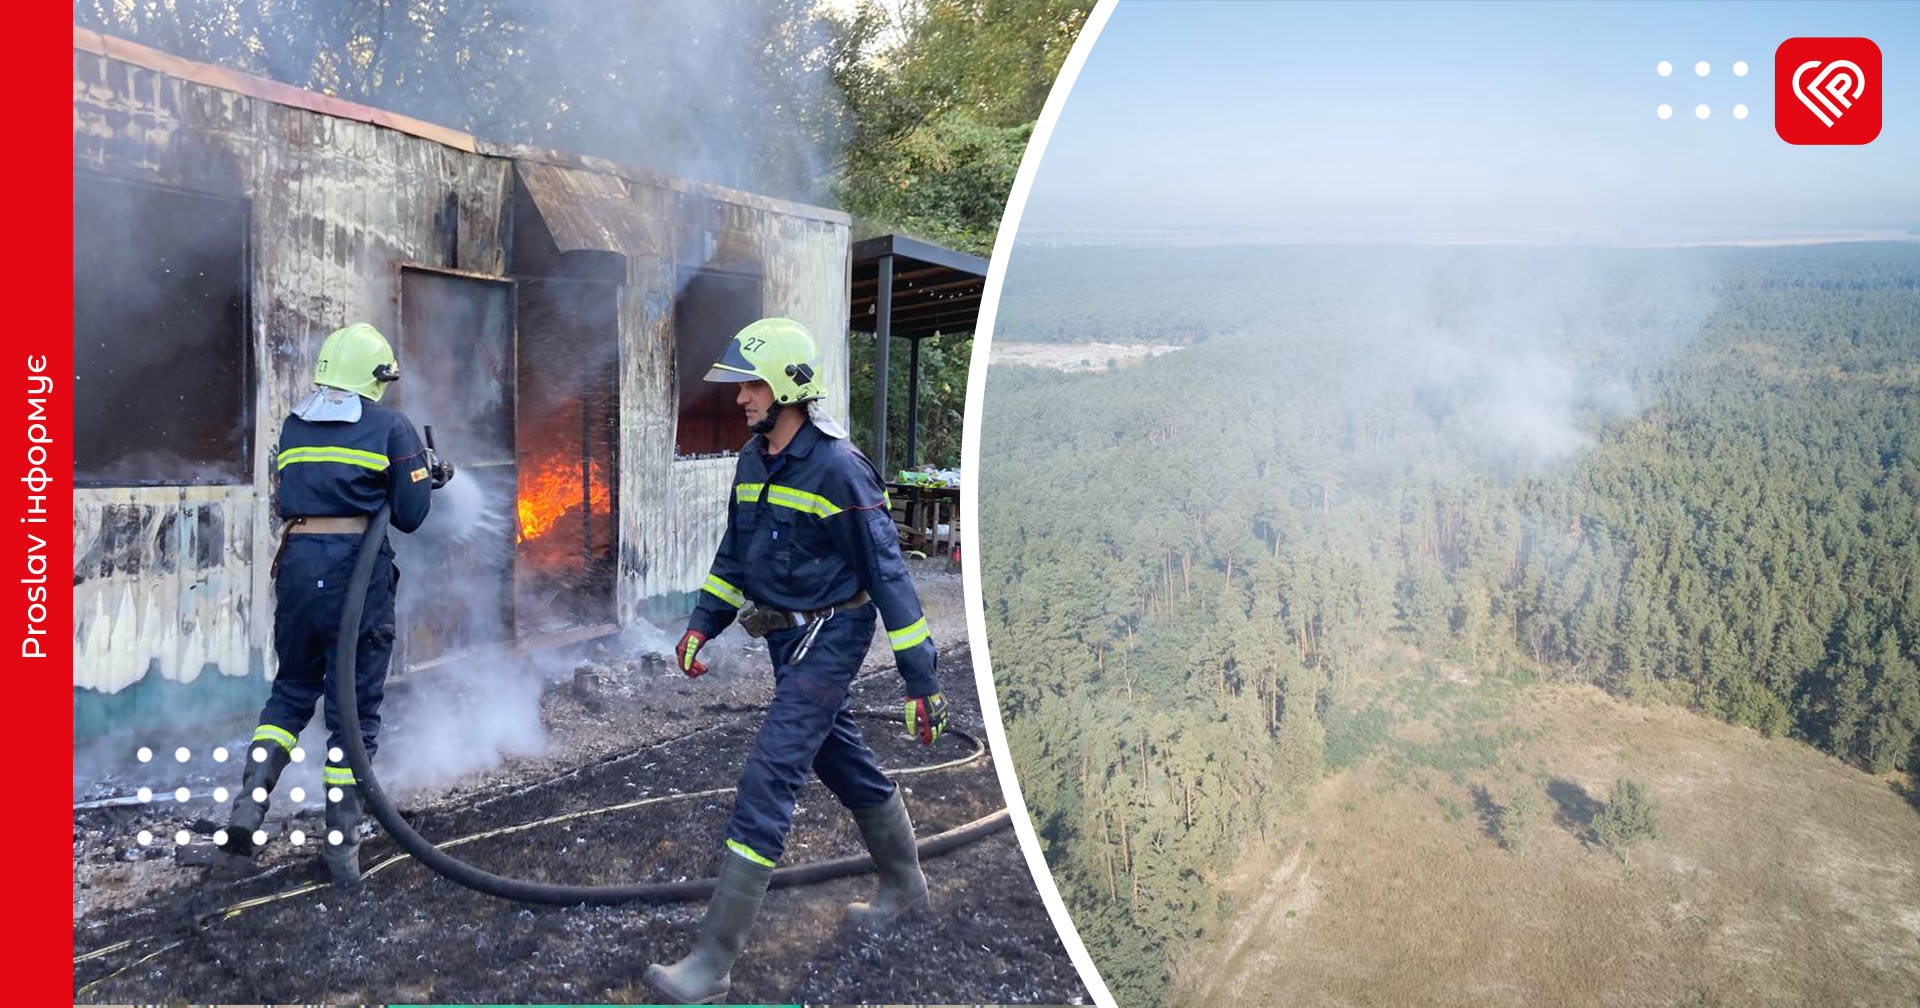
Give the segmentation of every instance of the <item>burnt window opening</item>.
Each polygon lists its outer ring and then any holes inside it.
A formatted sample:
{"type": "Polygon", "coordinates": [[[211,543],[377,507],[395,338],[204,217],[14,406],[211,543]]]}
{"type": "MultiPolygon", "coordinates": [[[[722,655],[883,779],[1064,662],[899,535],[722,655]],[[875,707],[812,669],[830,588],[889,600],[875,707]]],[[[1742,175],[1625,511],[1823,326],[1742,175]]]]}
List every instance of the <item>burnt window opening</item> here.
{"type": "Polygon", "coordinates": [[[506,513],[515,494],[515,284],[500,278],[402,264],[397,273],[399,327],[393,342],[404,378],[391,386],[383,401],[401,410],[423,435],[430,427],[436,449],[455,465],[459,486],[437,491],[429,518],[414,535],[394,537],[405,579],[423,589],[399,593],[403,667],[420,667],[467,650],[510,641],[514,622],[512,521],[506,513]]]}
{"type": "Polygon", "coordinates": [[[519,285],[519,319],[517,453],[519,467],[515,587],[518,631],[523,638],[615,623],[619,500],[619,314],[621,286],[608,282],[550,277],[522,279],[519,285]]]}
{"type": "Polygon", "coordinates": [[[676,457],[698,457],[737,451],[749,437],[741,408],[736,403],[737,388],[734,384],[706,382],[704,378],[713,363],[721,357],[735,333],[761,316],[761,278],[756,274],[701,269],[682,271],[673,311],[679,400],[676,457]]]}
{"type": "Polygon", "coordinates": [[[249,202],[76,171],[73,202],[74,478],[78,486],[246,484],[252,482],[253,360],[247,326],[249,202]]]}

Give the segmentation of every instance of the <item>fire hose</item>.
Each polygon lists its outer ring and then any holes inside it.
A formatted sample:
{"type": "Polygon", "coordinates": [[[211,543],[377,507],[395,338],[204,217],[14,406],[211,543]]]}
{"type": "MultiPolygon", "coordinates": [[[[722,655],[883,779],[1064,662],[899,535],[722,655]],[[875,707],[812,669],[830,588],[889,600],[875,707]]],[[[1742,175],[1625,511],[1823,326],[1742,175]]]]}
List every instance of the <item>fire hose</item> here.
{"type": "MultiPolygon", "coordinates": [[[[737,788],[724,787],[641,798],[592,809],[571,812],[469,834],[439,844],[444,849],[595,816],[614,813],[667,802],[697,799],[733,793],[737,788]]],[[[311,882],[274,893],[243,900],[215,909],[193,913],[192,932],[201,935],[206,927],[263,906],[326,889],[327,882],[311,882]]],[[[921,775],[965,765],[985,755],[985,745],[965,731],[950,728],[947,734],[970,742],[973,750],[963,756],[937,763],[889,771],[895,777],[921,775]]],[[[187,943],[189,936],[152,948],[139,957],[81,986],[75,993],[79,997],[106,982],[187,943]]],[[[990,819],[1007,817],[1004,809],[924,840],[921,850],[951,850],[955,836],[990,819]]],[[[844,870],[815,878],[799,878],[799,870],[850,862],[859,870],[859,855],[790,868],[782,885],[795,885],[852,873],[844,870]]],[[[130,938],[73,957],[74,966],[134,948],[142,939],[130,938]]],[[[369,867],[362,877],[369,877],[413,857],[403,850],[386,856],[369,867]]],[[[711,879],[687,884],[699,888],[688,892],[687,899],[703,897],[710,893],[711,879]]]]}
{"type": "MultiPolygon", "coordinates": [[[[355,681],[359,632],[369,583],[390,525],[390,507],[383,503],[363,535],[346,590],[336,648],[333,695],[341,723],[342,747],[370,812],[402,849],[436,872],[465,887],[510,901],[552,905],[608,905],[635,902],[673,902],[703,898],[711,893],[715,879],[617,885],[554,884],[505,877],[480,869],[442,851],[414,830],[380,787],[361,738],[355,681]]],[[[874,870],[872,858],[864,853],[778,869],[772,874],[772,887],[799,885],[874,870]]],[[[921,858],[940,855],[1010,826],[1010,814],[1004,809],[939,835],[917,841],[921,858]]]]}

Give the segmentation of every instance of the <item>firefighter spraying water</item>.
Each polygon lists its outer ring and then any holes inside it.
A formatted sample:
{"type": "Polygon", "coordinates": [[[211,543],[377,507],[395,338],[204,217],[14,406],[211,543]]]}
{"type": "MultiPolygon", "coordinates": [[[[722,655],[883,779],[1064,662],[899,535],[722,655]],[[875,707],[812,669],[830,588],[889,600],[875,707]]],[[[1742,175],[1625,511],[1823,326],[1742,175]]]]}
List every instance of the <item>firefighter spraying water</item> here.
{"type": "MultiPolygon", "coordinates": [[[[359,880],[359,823],[363,812],[360,789],[344,754],[341,715],[328,687],[335,673],[334,641],[361,537],[382,505],[391,509],[393,527],[412,533],[428,516],[431,492],[448,484],[454,472],[418,434],[404,414],[380,404],[386,385],[400,378],[399,365],[387,340],[371,324],[357,323],[331,333],[319,351],[311,392],[284,421],[278,444],[276,509],[283,523],[283,537],[272,567],[276,603],[274,633],[279,670],[250,742],[240,790],[234,798],[223,847],[231,856],[250,857],[265,838],[260,832],[274,789],[323,693],[329,752],[322,774],[327,797],[321,858],[335,886],[351,886],[359,880]]],[[[382,699],[395,636],[395,591],[399,577],[391,547],[383,538],[377,572],[369,584],[355,648],[357,715],[361,740],[369,754],[376,748],[382,699]]]]}

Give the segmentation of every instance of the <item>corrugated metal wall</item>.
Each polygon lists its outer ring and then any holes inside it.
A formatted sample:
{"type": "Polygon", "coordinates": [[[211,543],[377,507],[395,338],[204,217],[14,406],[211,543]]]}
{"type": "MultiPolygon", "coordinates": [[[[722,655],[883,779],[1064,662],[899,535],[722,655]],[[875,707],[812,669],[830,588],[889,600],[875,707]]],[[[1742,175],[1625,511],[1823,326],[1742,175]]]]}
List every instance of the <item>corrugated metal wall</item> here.
{"type": "MultiPolygon", "coordinates": [[[[275,543],[268,493],[272,446],[281,418],[308,385],[313,355],[326,332],[357,319],[392,327],[396,260],[498,274],[504,270],[513,160],[180,78],[78,48],[74,55],[74,161],[76,170],[251,200],[250,333],[256,363],[253,483],[241,486],[80,489],[75,493],[75,688],[113,694],[154,675],[184,684],[206,674],[272,674],[272,596],[266,567],[275,543]]],[[[630,256],[621,322],[620,622],[684,613],[707,568],[721,531],[731,459],[674,460],[675,390],[672,316],[677,252],[688,228],[711,228],[707,244],[754,261],[763,272],[763,308],[800,319],[820,335],[835,416],[846,417],[847,220],[840,215],[633,171],[622,181],[657,252],[630,256]],[[689,191],[723,209],[696,222],[681,219],[689,191]]],[[[111,409],[111,404],[79,402],[76,410],[111,409]]]]}

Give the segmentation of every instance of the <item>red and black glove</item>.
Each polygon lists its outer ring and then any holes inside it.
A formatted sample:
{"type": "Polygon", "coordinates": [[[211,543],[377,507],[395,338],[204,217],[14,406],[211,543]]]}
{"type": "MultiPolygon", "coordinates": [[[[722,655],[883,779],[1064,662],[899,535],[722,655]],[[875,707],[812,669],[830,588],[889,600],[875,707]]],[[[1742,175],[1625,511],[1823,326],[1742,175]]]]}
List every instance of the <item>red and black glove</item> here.
{"type": "Polygon", "coordinates": [[[929,745],[946,730],[948,723],[945,700],[941,693],[936,692],[927,696],[907,698],[905,705],[904,722],[909,735],[917,736],[923,745],[929,745]]]}
{"type": "Polygon", "coordinates": [[[689,629],[685,633],[676,647],[677,666],[690,678],[695,678],[706,673],[708,669],[707,665],[697,660],[697,653],[708,638],[702,633],[689,629]]]}

